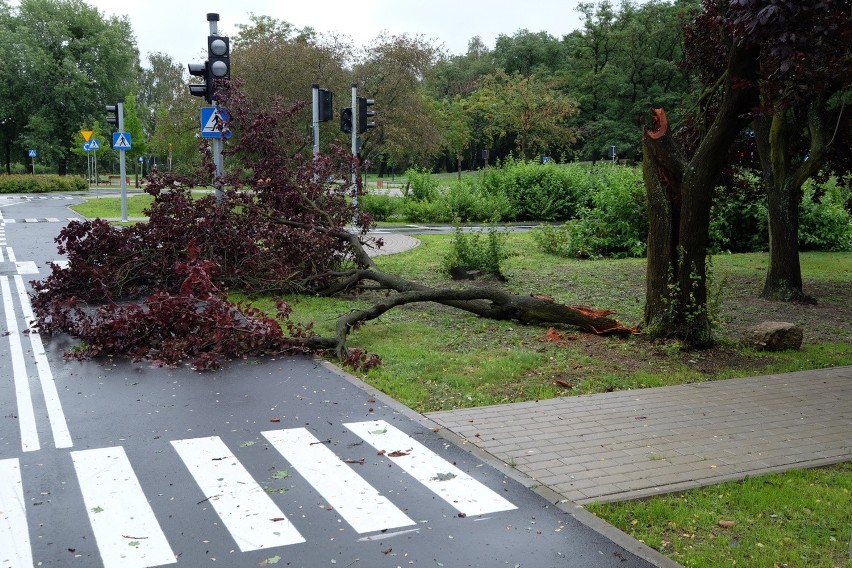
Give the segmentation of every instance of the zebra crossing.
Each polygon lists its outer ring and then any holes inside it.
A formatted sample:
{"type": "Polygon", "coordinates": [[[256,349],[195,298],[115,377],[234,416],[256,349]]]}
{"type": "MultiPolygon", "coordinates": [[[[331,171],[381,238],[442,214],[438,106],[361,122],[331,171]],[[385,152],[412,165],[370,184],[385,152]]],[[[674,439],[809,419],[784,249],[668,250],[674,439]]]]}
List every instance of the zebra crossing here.
{"type": "MultiPolygon", "coordinates": [[[[69,451],[83,503],[78,504],[85,510],[104,567],[143,568],[178,563],[175,549],[161,524],[123,446],[69,451]]],[[[172,440],[170,444],[199,491],[221,521],[223,539],[230,537],[241,552],[279,548],[308,542],[300,528],[301,518],[288,517],[276,495],[267,492],[221,437],[212,436],[172,440]]],[[[263,431],[261,435],[269,444],[334,512],[358,534],[363,535],[416,526],[416,522],[357,471],[360,466],[344,460],[304,427],[263,431]]],[[[377,451],[376,467],[386,468],[385,461],[452,507],[461,516],[485,515],[511,511],[518,507],[384,419],[342,424],[345,428],[377,451]]],[[[25,495],[26,481],[19,458],[0,459],[0,566],[7,568],[32,568],[34,563],[28,505],[25,495]]]]}
{"type": "Polygon", "coordinates": [[[3,218],[1,223],[8,224],[22,224],[27,223],[31,224],[36,223],[64,223],[72,221],[79,221],[80,217],[67,217],[63,219],[55,217],[29,217],[21,219],[15,219],[3,218]]]}
{"type": "Polygon", "coordinates": [[[49,200],[72,200],[77,199],[81,196],[77,195],[41,195],[19,194],[7,195],[0,196],[0,200],[19,201],[23,200],[26,201],[49,200]]]}

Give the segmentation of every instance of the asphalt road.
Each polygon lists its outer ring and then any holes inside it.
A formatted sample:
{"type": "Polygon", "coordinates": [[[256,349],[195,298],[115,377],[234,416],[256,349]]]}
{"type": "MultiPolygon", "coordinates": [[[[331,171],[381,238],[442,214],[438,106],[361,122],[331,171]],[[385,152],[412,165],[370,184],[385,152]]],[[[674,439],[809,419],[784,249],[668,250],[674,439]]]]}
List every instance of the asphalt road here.
{"type": "Polygon", "coordinates": [[[635,567],[655,565],[631,552],[636,542],[595,531],[562,506],[558,506],[464,449],[401,406],[371,392],[332,367],[306,357],[232,362],[213,374],[112,361],[68,362],[61,355],[71,344],[68,338],[43,338],[27,331],[29,281],[47,275],[47,262],[60,260],[52,240],[73,214],[68,196],[0,197],[0,478],[0,567],[67,566],[133,568],[165,565],[250,567],[265,566],[396,567],[400,566],[635,567]]]}

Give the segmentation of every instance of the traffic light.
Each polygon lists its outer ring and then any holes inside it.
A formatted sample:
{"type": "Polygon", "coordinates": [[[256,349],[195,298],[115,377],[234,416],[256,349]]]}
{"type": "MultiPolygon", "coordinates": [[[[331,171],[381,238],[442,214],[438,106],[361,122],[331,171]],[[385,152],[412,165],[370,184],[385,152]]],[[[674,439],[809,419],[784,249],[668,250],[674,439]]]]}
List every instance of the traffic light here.
{"type": "Polygon", "coordinates": [[[202,83],[189,84],[189,88],[190,94],[194,96],[204,97],[208,103],[212,103],[212,81],[209,72],[209,61],[201,64],[188,64],[188,68],[190,76],[196,76],[204,78],[202,83]]]}
{"type": "Polygon", "coordinates": [[[359,133],[365,133],[370,128],[375,128],[376,123],[367,119],[376,115],[375,111],[368,110],[369,107],[375,104],[374,98],[372,99],[361,97],[357,97],[358,105],[358,129],[359,133]]]}
{"type": "MultiPolygon", "coordinates": [[[[319,104],[318,108],[319,122],[325,122],[331,120],[333,117],[332,101],[333,95],[329,90],[320,88],[318,90],[319,100],[319,104]]],[[[350,126],[351,124],[351,113],[350,115],[350,126]]]]}
{"type": "Polygon", "coordinates": [[[106,105],[105,108],[107,113],[106,122],[116,127],[117,128],[119,123],[118,118],[118,104],[114,105],[106,105]]]}
{"type": "Polygon", "coordinates": [[[211,35],[208,38],[208,66],[211,79],[230,79],[230,75],[229,38],[225,36],[211,35]]]}
{"type": "Polygon", "coordinates": [[[345,108],[341,109],[340,116],[340,128],[342,132],[347,133],[352,133],[352,110],[350,106],[345,108]]]}

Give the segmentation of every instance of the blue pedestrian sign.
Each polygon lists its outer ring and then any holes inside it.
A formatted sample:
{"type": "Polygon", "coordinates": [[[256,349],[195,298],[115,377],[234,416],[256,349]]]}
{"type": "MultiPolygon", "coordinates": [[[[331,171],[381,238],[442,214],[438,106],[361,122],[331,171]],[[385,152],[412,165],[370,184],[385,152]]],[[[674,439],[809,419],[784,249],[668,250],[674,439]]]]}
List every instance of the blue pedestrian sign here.
{"type": "Polygon", "coordinates": [[[116,150],[131,150],[131,134],[128,132],[114,132],[113,135],[113,148],[116,150]]]}
{"type": "Polygon", "coordinates": [[[36,157],[37,153],[35,149],[29,149],[28,151],[28,155],[31,159],[32,158],[36,157]]]}
{"type": "Polygon", "coordinates": [[[232,132],[225,126],[229,120],[229,114],[227,109],[219,107],[201,107],[201,133],[202,137],[219,138],[231,138],[232,132]]]}
{"type": "Polygon", "coordinates": [[[99,140],[95,139],[91,139],[83,144],[83,148],[86,152],[95,151],[99,150],[100,146],[99,144],[99,140]]]}

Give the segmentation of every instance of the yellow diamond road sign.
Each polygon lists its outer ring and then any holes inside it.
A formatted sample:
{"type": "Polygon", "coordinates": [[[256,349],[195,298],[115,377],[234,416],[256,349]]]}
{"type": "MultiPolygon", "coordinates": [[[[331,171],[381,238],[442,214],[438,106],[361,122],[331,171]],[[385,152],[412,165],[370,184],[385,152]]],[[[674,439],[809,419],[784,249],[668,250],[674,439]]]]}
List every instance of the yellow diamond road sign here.
{"type": "Polygon", "coordinates": [[[81,130],[80,133],[83,137],[86,142],[88,142],[93,134],[93,131],[89,130],[81,130]]]}

